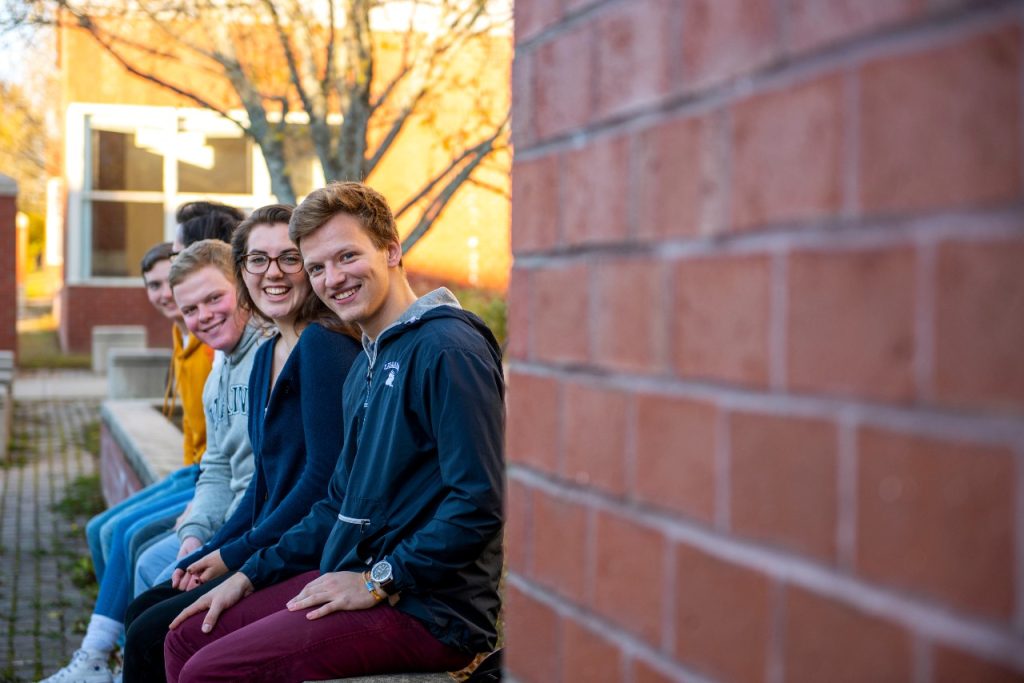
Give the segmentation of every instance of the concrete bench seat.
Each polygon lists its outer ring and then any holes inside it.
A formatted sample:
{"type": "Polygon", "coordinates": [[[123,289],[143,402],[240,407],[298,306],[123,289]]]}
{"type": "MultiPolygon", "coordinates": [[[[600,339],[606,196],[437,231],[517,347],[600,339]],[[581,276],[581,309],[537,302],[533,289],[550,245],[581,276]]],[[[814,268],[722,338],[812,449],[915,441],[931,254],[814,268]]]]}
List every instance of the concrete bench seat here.
{"type": "Polygon", "coordinates": [[[149,348],[141,349],[116,347],[109,349],[107,365],[108,397],[113,399],[162,398],[166,389],[172,354],[172,349],[149,348]]]}
{"type": "Polygon", "coordinates": [[[182,453],[182,432],[161,413],[162,400],[134,399],[130,400],[107,400],[101,406],[101,442],[100,467],[103,492],[108,505],[114,505],[143,487],[160,480],[183,466],[182,453]]]}
{"type": "Polygon", "coordinates": [[[452,683],[453,679],[446,673],[411,673],[407,674],[399,674],[375,675],[355,678],[335,679],[331,679],[326,681],[308,682],[306,683],[452,683]]]}

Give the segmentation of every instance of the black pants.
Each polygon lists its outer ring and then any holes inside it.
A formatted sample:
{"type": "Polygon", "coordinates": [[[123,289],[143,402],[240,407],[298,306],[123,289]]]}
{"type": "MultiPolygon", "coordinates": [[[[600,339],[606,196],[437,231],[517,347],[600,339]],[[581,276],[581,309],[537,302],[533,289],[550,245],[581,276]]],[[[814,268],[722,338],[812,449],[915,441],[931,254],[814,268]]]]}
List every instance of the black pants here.
{"type": "Polygon", "coordinates": [[[126,635],[122,673],[124,683],[149,683],[166,680],[164,662],[164,640],[171,622],[180,612],[201,596],[214,588],[234,573],[230,572],[190,591],[182,592],[172,587],[169,581],[158,585],[136,597],[127,608],[125,623],[126,635]]]}

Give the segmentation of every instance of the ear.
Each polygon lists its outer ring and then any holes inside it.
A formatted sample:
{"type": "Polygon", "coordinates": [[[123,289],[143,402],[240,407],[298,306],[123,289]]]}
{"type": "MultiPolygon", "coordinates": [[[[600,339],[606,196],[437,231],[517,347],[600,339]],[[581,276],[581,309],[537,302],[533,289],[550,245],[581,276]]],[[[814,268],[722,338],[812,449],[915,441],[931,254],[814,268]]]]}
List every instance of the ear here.
{"type": "Polygon", "coordinates": [[[397,267],[400,263],[402,259],[402,251],[401,244],[396,241],[390,241],[386,247],[388,267],[397,267]]]}

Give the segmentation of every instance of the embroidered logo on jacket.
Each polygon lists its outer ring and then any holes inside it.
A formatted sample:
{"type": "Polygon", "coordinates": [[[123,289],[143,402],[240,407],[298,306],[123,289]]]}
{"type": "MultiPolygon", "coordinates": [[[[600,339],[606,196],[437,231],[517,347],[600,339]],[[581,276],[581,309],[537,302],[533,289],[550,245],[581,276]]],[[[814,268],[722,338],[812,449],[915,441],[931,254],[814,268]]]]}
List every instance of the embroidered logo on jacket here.
{"type": "Polygon", "coordinates": [[[390,361],[385,364],[383,369],[390,371],[385,381],[385,386],[389,387],[393,387],[393,384],[396,378],[396,371],[400,370],[400,364],[396,361],[390,361]]]}

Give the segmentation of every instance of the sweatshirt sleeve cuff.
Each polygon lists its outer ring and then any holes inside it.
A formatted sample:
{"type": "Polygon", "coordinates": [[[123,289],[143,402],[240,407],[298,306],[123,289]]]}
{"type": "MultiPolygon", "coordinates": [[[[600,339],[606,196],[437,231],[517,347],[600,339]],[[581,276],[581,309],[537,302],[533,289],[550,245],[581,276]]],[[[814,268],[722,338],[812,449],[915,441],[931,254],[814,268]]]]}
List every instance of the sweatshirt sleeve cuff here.
{"type": "MultiPolygon", "coordinates": [[[[246,544],[239,540],[237,540],[221,546],[220,550],[221,558],[227,568],[233,571],[242,567],[252,554],[251,550],[246,544]]],[[[245,572],[247,576],[252,576],[247,572],[245,572]]]]}
{"type": "Polygon", "coordinates": [[[196,537],[200,542],[205,544],[209,539],[211,535],[207,529],[201,525],[193,523],[187,523],[178,529],[177,533],[179,540],[183,541],[189,537],[196,537]]]}

